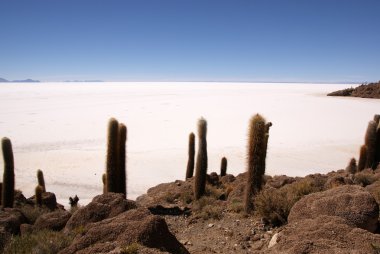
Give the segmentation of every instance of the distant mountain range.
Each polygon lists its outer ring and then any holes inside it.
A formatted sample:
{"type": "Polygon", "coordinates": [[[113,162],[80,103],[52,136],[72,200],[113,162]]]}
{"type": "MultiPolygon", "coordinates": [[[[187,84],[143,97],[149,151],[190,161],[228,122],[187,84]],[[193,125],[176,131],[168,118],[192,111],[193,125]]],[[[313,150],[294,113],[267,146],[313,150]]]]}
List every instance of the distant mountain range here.
{"type": "Polygon", "coordinates": [[[14,80],[10,81],[3,78],[0,78],[0,83],[38,83],[41,81],[37,80],[28,79],[22,80],[14,80]]]}

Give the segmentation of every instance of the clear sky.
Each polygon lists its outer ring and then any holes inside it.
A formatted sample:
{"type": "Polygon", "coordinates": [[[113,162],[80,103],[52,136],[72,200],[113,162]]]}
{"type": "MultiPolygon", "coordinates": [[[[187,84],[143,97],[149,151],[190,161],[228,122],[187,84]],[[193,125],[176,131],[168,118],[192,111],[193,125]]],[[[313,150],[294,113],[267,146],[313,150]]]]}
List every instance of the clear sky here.
{"type": "Polygon", "coordinates": [[[380,0],[174,0],[0,0],[0,77],[11,79],[31,78],[47,81],[98,79],[110,81],[271,81],[346,82],[376,81],[380,79],[380,0]]]}

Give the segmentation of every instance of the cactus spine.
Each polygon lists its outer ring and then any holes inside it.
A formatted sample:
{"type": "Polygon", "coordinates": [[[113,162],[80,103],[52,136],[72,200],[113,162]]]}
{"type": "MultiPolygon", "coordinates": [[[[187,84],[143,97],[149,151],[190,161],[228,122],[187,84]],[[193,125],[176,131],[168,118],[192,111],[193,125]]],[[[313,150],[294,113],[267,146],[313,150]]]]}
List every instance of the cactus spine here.
{"type": "Polygon", "coordinates": [[[40,170],[38,170],[37,173],[38,185],[42,187],[42,191],[45,192],[46,192],[46,190],[44,178],[43,172],[40,170]]]}
{"type": "Polygon", "coordinates": [[[7,207],[13,207],[14,195],[15,178],[14,173],[14,160],[11,141],[7,138],[5,136],[2,140],[2,148],[4,163],[4,167],[2,193],[2,205],[4,208],[7,207]]]}
{"type": "Polygon", "coordinates": [[[42,206],[42,194],[44,191],[43,187],[40,185],[38,185],[35,189],[35,196],[36,206],[42,206]]]}
{"type": "Polygon", "coordinates": [[[194,133],[190,133],[189,136],[188,153],[188,160],[186,174],[186,179],[193,177],[194,169],[195,148],[195,137],[194,133]]]}
{"type": "Polygon", "coordinates": [[[370,121],[368,124],[368,125],[365,137],[365,144],[367,148],[367,154],[365,168],[370,168],[374,169],[377,165],[375,165],[376,149],[376,133],[377,125],[375,121],[370,121]]]}
{"type": "Polygon", "coordinates": [[[118,121],[114,118],[109,119],[108,130],[108,136],[107,155],[106,162],[107,184],[107,192],[117,192],[117,181],[116,176],[117,178],[118,164],[118,131],[119,125],[118,121]]]}
{"type": "Polygon", "coordinates": [[[227,160],[224,156],[221,160],[221,167],[220,176],[225,176],[227,171],[227,160]]]}
{"type": "Polygon", "coordinates": [[[208,162],[207,153],[207,142],[206,138],[207,132],[207,122],[204,118],[200,118],[198,122],[198,148],[196,165],[195,172],[194,191],[195,199],[197,200],[202,196],[203,196],[205,192],[206,178],[208,162]]]}
{"type": "Polygon", "coordinates": [[[261,115],[257,114],[251,118],[249,126],[248,137],[248,149],[247,154],[248,160],[247,167],[248,175],[247,182],[245,190],[245,196],[244,209],[246,213],[250,213],[254,210],[253,203],[253,196],[257,194],[261,190],[262,186],[262,182],[265,171],[265,162],[267,143],[267,129],[265,119],[261,115]]]}
{"type": "Polygon", "coordinates": [[[127,186],[126,185],[126,147],[127,133],[127,129],[125,125],[121,123],[119,124],[118,139],[118,156],[119,154],[118,163],[118,174],[117,172],[118,180],[117,178],[118,186],[118,192],[124,194],[125,198],[127,193],[126,190],[127,186]]]}
{"type": "Polygon", "coordinates": [[[365,169],[365,167],[367,159],[367,149],[366,145],[362,145],[360,149],[360,153],[358,165],[358,171],[363,171],[361,170],[365,169]]]}

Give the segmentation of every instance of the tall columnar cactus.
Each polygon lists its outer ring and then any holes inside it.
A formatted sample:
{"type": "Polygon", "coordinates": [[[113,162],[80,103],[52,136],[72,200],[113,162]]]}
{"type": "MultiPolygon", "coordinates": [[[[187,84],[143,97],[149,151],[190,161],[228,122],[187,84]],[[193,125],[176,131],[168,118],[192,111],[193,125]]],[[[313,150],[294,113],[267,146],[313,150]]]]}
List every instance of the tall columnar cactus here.
{"type": "Polygon", "coordinates": [[[380,115],[379,114],[375,114],[374,117],[374,119],[373,120],[377,123],[375,124],[379,124],[380,120],[380,115]]]}
{"type": "Polygon", "coordinates": [[[198,148],[196,165],[195,172],[194,192],[195,198],[196,200],[203,196],[205,192],[206,179],[208,162],[207,153],[207,142],[206,138],[207,132],[207,122],[204,118],[200,118],[198,122],[198,148]]]}
{"type": "Polygon", "coordinates": [[[247,168],[248,174],[246,186],[245,191],[245,196],[244,209],[246,213],[250,213],[254,210],[253,203],[253,196],[257,194],[261,190],[262,186],[263,176],[265,172],[265,161],[267,144],[267,131],[265,119],[261,115],[257,114],[252,117],[249,124],[247,152],[247,168]]]}
{"type": "Polygon", "coordinates": [[[375,165],[376,153],[376,135],[377,125],[375,121],[370,121],[368,125],[365,137],[365,144],[367,148],[367,154],[365,168],[373,168],[373,169],[378,165],[375,165]]]}
{"type": "Polygon", "coordinates": [[[360,149],[360,152],[358,166],[358,170],[357,170],[358,172],[363,170],[364,169],[365,169],[367,158],[367,149],[366,145],[362,145],[360,149]]]}
{"type": "Polygon", "coordinates": [[[103,190],[103,194],[107,193],[107,175],[104,173],[102,176],[103,190]]]}
{"type": "Polygon", "coordinates": [[[127,193],[126,176],[126,147],[127,133],[127,129],[125,125],[121,123],[119,124],[118,141],[118,156],[119,154],[118,163],[118,174],[117,172],[118,191],[119,193],[123,193],[126,198],[127,193]]]}
{"type": "Polygon", "coordinates": [[[2,198],[2,205],[4,208],[7,207],[13,207],[14,195],[15,178],[14,173],[14,160],[12,146],[10,139],[9,139],[5,137],[2,140],[2,148],[4,163],[3,183],[2,198]]]}
{"type": "Polygon", "coordinates": [[[377,127],[376,134],[376,152],[375,157],[376,155],[375,161],[375,165],[377,165],[377,167],[380,163],[380,122],[379,122],[377,127]]]}
{"type": "Polygon", "coordinates": [[[356,159],[354,158],[352,158],[346,168],[346,171],[351,174],[355,174],[357,172],[357,168],[356,159]]]}
{"type": "Polygon", "coordinates": [[[227,161],[226,157],[223,157],[221,160],[221,165],[220,176],[225,176],[227,171],[227,161]]]}
{"type": "Polygon", "coordinates": [[[115,192],[115,194],[118,190],[117,181],[116,176],[117,178],[118,164],[118,156],[119,158],[118,151],[119,151],[118,146],[118,135],[119,125],[118,121],[114,118],[109,119],[108,130],[108,139],[107,150],[106,163],[107,185],[107,192],[115,192]]]}
{"type": "Polygon", "coordinates": [[[42,191],[45,192],[46,192],[46,190],[44,178],[43,172],[40,170],[38,170],[37,173],[38,185],[42,187],[42,191]]]}
{"type": "Polygon", "coordinates": [[[42,194],[44,191],[42,186],[38,185],[35,189],[35,198],[36,206],[42,206],[42,194]]]}
{"type": "Polygon", "coordinates": [[[194,133],[190,133],[189,136],[188,153],[188,160],[186,174],[186,179],[193,177],[194,169],[195,148],[195,137],[194,133]]]}

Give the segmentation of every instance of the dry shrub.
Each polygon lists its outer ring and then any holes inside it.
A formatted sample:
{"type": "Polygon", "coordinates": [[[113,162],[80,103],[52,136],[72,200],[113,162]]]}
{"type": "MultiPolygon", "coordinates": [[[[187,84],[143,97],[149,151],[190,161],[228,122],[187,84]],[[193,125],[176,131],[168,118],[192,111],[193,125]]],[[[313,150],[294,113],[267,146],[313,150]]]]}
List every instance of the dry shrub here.
{"type": "Polygon", "coordinates": [[[34,224],[38,217],[45,213],[51,212],[50,211],[48,208],[44,207],[37,207],[29,205],[25,205],[20,208],[20,209],[22,213],[27,219],[30,224],[34,224]]]}
{"type": "Polygon", "coordinates": [[[368,185],[370,185],[378,180],[378,176],[375,175],[371,172],[361,171],[363,172],[356,173],[354,176],[354,183],[358,185],[360,185],[364,187],[368,185]]]}
{"type": "Polygon", "coordinates": [[[228,208],[229,210],[237,213],[241,213],[243,210],[244,209],[242,200],[236,199],[231,199],[233,200],[229,203],[228,208]]]}
{"type": "Polygon", "coordinates": [[[220,201],[216,200],[215,197],[206,196],[202,196],[199,200],[194,201],[192,205],[192,210],[196,216],[201,218],[205,220],[212,219],[216,219],[218,220],[222,218],[223,210],[223,206],[219,203],[223,201],[220,201]]]}
{"type": "Polygon", "coordinates": [[[58,252],[66,247],[72,242],[73,236],[60,232],[45,230],[34,232],[35,233],[18,236],[13,237],[4,250],[4,254],[11,253],[27,253],[50,254],[54,254],[58,252]]]}
{"type": "Polygon", "coordinates": [[[135,254],[139,253],[140,245],[137,243],[133,243],[129,245],[121,248],[121,252],[119,253],[124,254],[135,254]]]}
{"type": "Polygon", "coordinates": [[[317,192],[321,190],[321,187],[315,185],[314,181],[307,179],[306,179],[286,185],[278,189],[272,188],[268,188],[260,192],[255,198],[254,203],[256,211],[258,214],[274,226],[278,226],[286,223],[290,211],[294,204],[304,196],[314,192],[317,192]]]}

